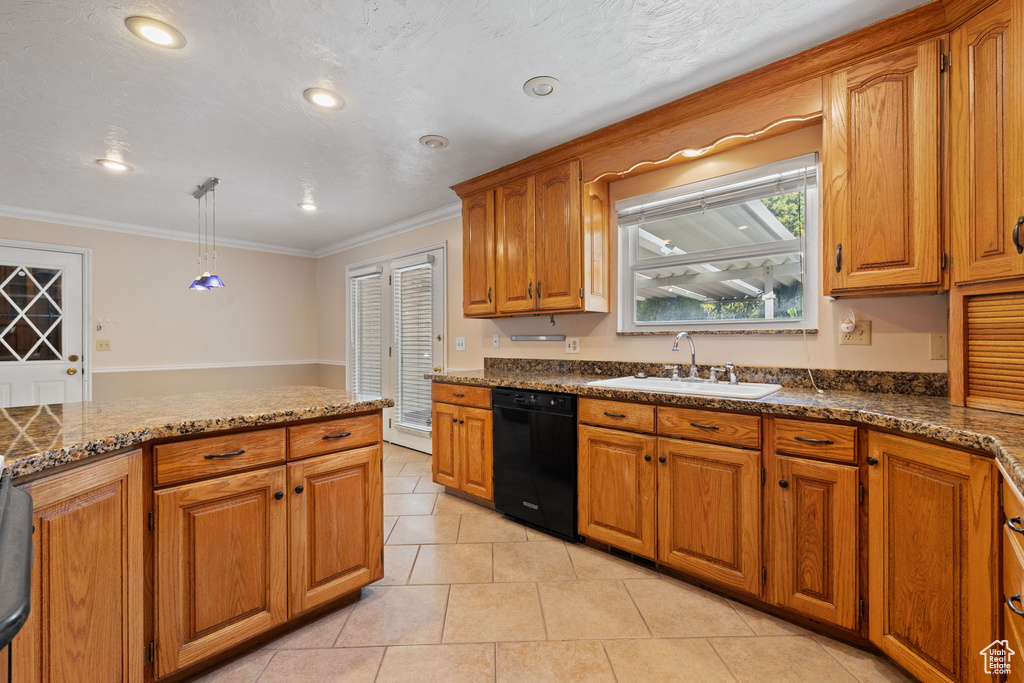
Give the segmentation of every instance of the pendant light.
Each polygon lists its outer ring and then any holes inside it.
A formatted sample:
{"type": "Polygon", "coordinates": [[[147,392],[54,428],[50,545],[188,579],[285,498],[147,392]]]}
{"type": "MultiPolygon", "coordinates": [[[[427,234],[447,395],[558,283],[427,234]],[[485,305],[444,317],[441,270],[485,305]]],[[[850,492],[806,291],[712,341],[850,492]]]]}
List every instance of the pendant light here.
{"type": "Polygon", "coordinates": [[[209,178],[206,182],[199,186],[193,194],[197,201],[197,271],[198,275],[188,289],[204,291],[225,286],[224,282],[216,273],[216,186],[220,182],[218,178],[209,178]],[[210,194],[213,198],[213,214],[212,218],[213,228],[213,254],[212,265],[210,261],[210,194]],[[204,235],[206,250],[203,249],[204,235]]]}

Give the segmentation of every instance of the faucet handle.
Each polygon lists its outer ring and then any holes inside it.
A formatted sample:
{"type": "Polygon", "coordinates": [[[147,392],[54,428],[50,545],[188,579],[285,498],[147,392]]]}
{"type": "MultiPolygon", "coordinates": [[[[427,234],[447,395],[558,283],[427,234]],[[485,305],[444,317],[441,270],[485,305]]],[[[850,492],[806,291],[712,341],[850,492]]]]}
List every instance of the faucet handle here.
{"type": "Polygon", "coordinates": [[[725,363],[725,367],[729,374],[729,384],[734,385],[738,384],[738,380],[736,372],[736,366],[731,362],[725,363]]]}
{"type": "Polygon", "coordinates": [[[664,369],[669,370],[673,370],[678,369],[679,365],[666,365],[665,364],[664,369]]]}
{"type": "Polygon", "coordinates": [[[713,366],[709,369],[710,373],[709,382],[715,384],[719,382],[717,373],[728,371],[726,367],[719,367],[713,366]]]}

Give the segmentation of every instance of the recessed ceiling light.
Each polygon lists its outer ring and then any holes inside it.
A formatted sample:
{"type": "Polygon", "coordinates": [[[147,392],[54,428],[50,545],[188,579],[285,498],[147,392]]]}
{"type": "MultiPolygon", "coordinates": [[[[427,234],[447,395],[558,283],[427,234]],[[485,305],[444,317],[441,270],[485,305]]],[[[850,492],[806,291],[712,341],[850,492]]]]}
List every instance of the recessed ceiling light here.
{"type": "Polygon", "coordinates": [[[749,226],[747,225],[741,225],[743,226],[738,226],[737,230],[744,230],[748,229],[749,226]]]}
{"type": "Polygon", "coordinates": [[[561,84],[557,79],[549,76],[539,76],[530,79],[524,84],[523,89],[526,94],[532,97],[542,99],[550,97],[554,95],[560,90],[561,84]]]}
{"type": "Polygon", "coordinates": [[[431,149],[441,149],[447,147],[449,144],[449,140],[443,136],[437,135],[426,135],[419,138],[419,142],[423,145],[431,149]]]}
{"type": "Polygon", "coordinates": [[[298,204],[299,207],[304,210],[310,212],[317,211],[319,207],[315,204],[311,202],[303,202],[298,204]]]}
{"type": "Polygon", "coordinates": [[[125,20],[126,27],[135,35],[149,42],[159,46],[174,49],[182,48],[186,43],[184,36],[177,30],[165,23],[151,18],[139,16],[133,16],[125,20]]]}
{"type": "Polygon", "coordinates": [[[340,108],[343,104],[343,100],[338,94],[326,89],[320,88],[309,88],[304,91],[303,95],[306,100],[312,104],[319,107],[329,109],[335,109],[340,108]]]}
{"type": "Polygon", "coordinates": [[[112,159],[103,158],[96,160],[96,163],[109,170],[117,172],[123,172],[132,170],[132,167],[120,161],[112,159]]]}

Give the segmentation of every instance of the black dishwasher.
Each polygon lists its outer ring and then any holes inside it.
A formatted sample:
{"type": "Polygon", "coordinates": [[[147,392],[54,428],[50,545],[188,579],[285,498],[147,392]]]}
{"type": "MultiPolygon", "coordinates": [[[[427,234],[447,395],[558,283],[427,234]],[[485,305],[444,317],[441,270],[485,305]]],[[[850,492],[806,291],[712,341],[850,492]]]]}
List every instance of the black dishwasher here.
{"type": "Polygon", "coordinates": [[[577,444],[576,421],[577,399],[574,395],[547,392],[504,389],[492,389],[493,429],[494,500],[496,509],[507,516],[557,536],[573,541],[577,541],[577,444]]]}

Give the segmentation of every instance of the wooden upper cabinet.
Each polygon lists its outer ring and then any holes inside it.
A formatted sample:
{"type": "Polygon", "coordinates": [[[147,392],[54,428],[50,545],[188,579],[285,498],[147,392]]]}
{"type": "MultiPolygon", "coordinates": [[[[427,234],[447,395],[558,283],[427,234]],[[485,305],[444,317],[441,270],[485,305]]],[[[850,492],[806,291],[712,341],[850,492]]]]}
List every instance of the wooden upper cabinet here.
{"type": "MultiPolygon", "coordinates": [[[[27,622],[13,642],[13,681],[19,683],[79,680],[141,682],[144,676],[143,567],[143,536],[144,532],[142,454],[138,450],[35,482],[28,489],[34,504],[34,522],[31,610],[27,622]]],[[[6,665],[7,650],[2,651],[6,665]]]]}
{"type": "Polygon", "coordinates": [[[826,294],[937,290],[942,287],[940,225],[940,39],[897,50],[834,73],[826,79],[823,174],[825,210],[823,249],[826,294]]]}
{"type": "Polygon", "coordinates": [[[496,190],[495,233],[497,259],[495,273],[496,309],[499,314],[530,312],[536,308],[536,267],[534,255],[535,243],[535,178],[531,176],[504,185],[496,190]]]}
{"type": "Polygon", "coordinates": [[[551,310],[580,308],[582,301],[582,254],[580,161],[574,161],[539,173],[536,177],[535,229],[536,235],[536,289],[539,310],[551,310]]]}
{"type": "Polygon", "coordinates": [[[383,576],[382,553],[383,542],[381,446],[376,445],[298,461],[288,465],[288,487],[286,494],[290,500],[289,569],[290,588],[289,614],[294,615],[325,603],[358,589],[383,576]]]}
{"type": "Polygon", "coordinates": [[[949,152],[950,196],[948,205],[954,253],[953,276],[957,284],[1024,276],[1024,257],[1017,245],[1024,246],[1024,226],[1017,227],[1019,218],[1024,214],[1024,174],[1019,166],[1024,156],[1024,86],[1020,83],[1024,76],[1024,10],[1019,2],[1001,0],[972,18],[951,35],[953,63],[950,78],[949,152]]]}
{"type": "Polygon", "coordinates": [[[658,562],[753,595],[760,595],[761,582],[761,499],[760,452],[681,440],[658,438],[658,562]]]}
{"type": "Polygon", "coordinates": [[[769,561],[768,579],[770,598],[773,603],[790,608],[818,620],[852,630],[857,629],[859,622],[858,564],[859,550],[858,540],[859,516],[858,493],[858,471],[856,467],[783,456],[766,456],[766,530],[768,535],[769,561]]]}
{"type": "Polygon", "coordinates": [[[495,243],[494,190],[486,190],[467,197],[463,202],[463,308],[465,317],[494,315],[496,309],[494,293],[495,277],[495,243]]]}
{"type": "Polygon", "coordinates": [[[579,426],[578,455],[579,533],[589,538],[604,542],[640,556],[656,559],[657,476],[655,459],[657,448],[656,437],[587,426],[579,426]]]}
{"type": "Polygon", "coordinates": [[[869,437],[868,484],[869,631],[872,642],[920,681],[990,681],[994,679],[984,675],[978,653],[997,638],[997,612],[998,536],[996,467],[991,459],[896,436],[872,432],[869,437]]]}
{"type": "Polygon", "coordinates": [[[268,630],[287,618],[288,535],[285,466],[278,466],[170,488],[155,493],[156,526],[155,555],[157,678],[187,667],[268,630]]]}

